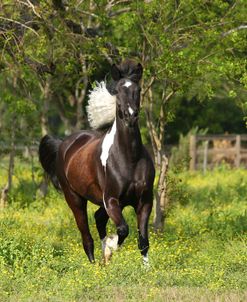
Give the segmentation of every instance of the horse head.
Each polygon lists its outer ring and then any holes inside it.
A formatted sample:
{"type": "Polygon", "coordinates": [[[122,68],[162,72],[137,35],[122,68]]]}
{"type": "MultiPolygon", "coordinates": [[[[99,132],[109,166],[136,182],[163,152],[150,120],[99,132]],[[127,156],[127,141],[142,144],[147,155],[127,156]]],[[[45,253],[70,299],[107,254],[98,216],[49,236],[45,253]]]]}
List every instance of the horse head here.
{"type": "Polygon", "coordinates": [[[141,89],[139,85],[135,82],[125,78],[119,80],[117,85],[116,88],[117,92],[116,99],[116,114],[119,119],[122,120],[125,125],[129,127],[134,127],[138,120],[139,113],[140,107],[140,93],[141,89]]]}
{"type": "Polygon", "coordinates": [[[118,81],[122,78],[126,78],[136,83],[138,83],[142,77],[143,69],[142,65],[140,63],[136,63],[134,60],[130,60],[128,59],[119,64],[120,65],[113,64],[111,67],[111,75],[114,81],[118,81]]]}
{"type": "Polygon", "coordinates": [[[117,94],[116,87],[119,80],[125,78],[130,80],[138,84],[142,77],[143,69],[142,65],[139,63],[137,63],[133,60],[127,59],[122,62],[123,63],[117,64],[113,64],[111,67],[111,73],[112,81],[111,81],[107,84],[107,88],[109,92],[113,95],[117,94]]]}
{"type": "Polygon", "coordinates": [[[121,119],[125,118],[125,121],[130,121],[130,124],[134,124],[137,119],[139,109],[140,97],[138,92],[133,92],[139,90],[138,84],[142,76],[143,70],[142,65],[132,60],[126,60],[119,64],[113,64],[111,68],[112,81],[108,84],[104,82],[96,83],[96,87],[91,91],[90,91],[87,109],[90,126],[94,129],[99,129],[112,124],[116,116],[116,102],[120,105],[118,111],[121,119]],[[123,86],[126,81],[132,85],[123,86]],[[120,99],[126,101],[126,105],[124,102],[120,102],[120,99]],[[118,95],[118,102],[116,99],[116,95],[118,95]]]}

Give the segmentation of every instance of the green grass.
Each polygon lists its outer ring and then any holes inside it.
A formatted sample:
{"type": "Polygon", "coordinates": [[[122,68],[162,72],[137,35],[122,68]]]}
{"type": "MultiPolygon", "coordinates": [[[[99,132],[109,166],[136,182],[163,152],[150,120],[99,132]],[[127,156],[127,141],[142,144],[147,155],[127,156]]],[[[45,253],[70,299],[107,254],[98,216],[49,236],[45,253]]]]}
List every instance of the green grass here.
{"type": "MultiPolygon", "coordinates": [[[[95,240],[95,249],[96,263],[92,265],[88,262],[81,245],[80,237],[71,212],[61,196],[51,189],[46,199],[36,198],[34,187],[30,180],[30,171],[16,167],[15,187],[12,193],[9,206],[0,212],[0,301],[171,301],[247,301],[247,251],[246,247],[247,213],[247,171],[242,170],[234,171],[222,169],[203,175],[199,173],[185,173],[170,176],[170,197],[172,204],[166,221],[164,234],[155,234],[150,227],[150,269],[143,267],[136,240],[136,225],[135,216],[131,208],[125,209],[124,214],[130,226],[130,234],[122,248],[115,253],[110,264],[105,267],[101,261],[101,246],[97,233],[93,216],[96,207],[90,204],[89,217],[92,234],[95,240]]],[[[111,223],[108,228],[110,234],[116,231],[111,223]]],[[[4,172],[0,177],[0,187],[4,182],[4,172]]]]}

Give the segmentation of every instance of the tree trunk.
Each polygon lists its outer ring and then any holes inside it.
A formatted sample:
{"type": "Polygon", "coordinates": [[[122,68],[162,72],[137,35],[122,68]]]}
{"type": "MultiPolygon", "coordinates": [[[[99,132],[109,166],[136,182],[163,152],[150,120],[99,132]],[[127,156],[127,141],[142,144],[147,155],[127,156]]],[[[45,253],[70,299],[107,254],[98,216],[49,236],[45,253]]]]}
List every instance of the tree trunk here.
{"type": "Polygon", "coordinates": [[[160,170],[159,178],[158,183],[157,192],[155,195],[155,210],[153,223],[155,231],[163,231],[164,227],[165,217],[166,211],[168,207],[169,202],[167,194],[167,179],[166,179],[168,168],[168,159],[165,154],[164,152],[160,157],[161,159],[159,170],[160,170]]]}
{"type": "Polygon", "coordinates": [[[76,102],[77,107],[76,110],[76,121],[75,130],[80,130],[82,127],[84,117],[83,108],[83,103],[85,99],[88,84],[87,67],[85,59],[81,54],[80,58],[80,62],[82,66],[83,77],[76,83],[76,88],[75,92],[76,102]],[[83,83],[83,88],[80,87],[81,83],[83,83]]]}
{"type": "MultiPolygon", "coordinates": [[[[45,83],[44,87],[41,87],[41,88],[43,95],[43,106],[41,114],[41,129],[42,137],[48,134],[49,133],[48,116],[49,105],[50,91],[50,82],[48,78],[45,83]]],[[[48,183],[46,179],[46,176],[44,175],[40,185],[37,191],[36,195],[41,196],[46,196],[46,195],[48,191],[48,183]]]]}
{"type": "Polygon", "coordinates": [[[163,231],[164,228],[165,216],[168,207],[167,184],[168,160],[165,154],[164,149],[164,138],[166,119],[165,111],[165,107],[175,92],[173,91],[167,94],[165,88],[162,93],[159,110],[158,122],[154,118],[154,99],[152,90],[152,86],[154,82],[152,78],[146,89],[144,88],[143,99],[146,94],[146,105],[145,109],[147,126],[151,140],[153,151],[156,170],[156,174],[159,173],[157,192],[154,198],[154,218],[153,223],[155,231],[163,231]]]}
{"type": "Polygon", "coordinates": [[[14,166],[15,148],[15,134],[14,129],[12,129],[11,148],[9,156],[8,176],[8,180],[7,183],[3,189],[2,188],[0,203],[0,208],[4,208],[7,204],[7,200],[8,194],[10,191],[12,187],[12,182],[14,170],[14,166]]]}
{"type": "Polygon", "coordinates": [[[73,128],[72,124],[71,124],[69,119],[66,117],[64,108],[63,107],[63,101],[61,96],[58,96],[58,100],[59,100],[57,108],[58,110],[59,116],[63,124],[65,129],[64,133],[65,135],[69,135],[73,132],[73,128]]]}
{"type": "Polygon", "coordinates": [[[48,79],[45,83],[44,87],[41,87],[41,88],[43,95],[43,106],[41,114],[41,130],[42,136],[44,136],[49,132],[48,119],[49,100],[50,88],[50,84],[48,79]]]}

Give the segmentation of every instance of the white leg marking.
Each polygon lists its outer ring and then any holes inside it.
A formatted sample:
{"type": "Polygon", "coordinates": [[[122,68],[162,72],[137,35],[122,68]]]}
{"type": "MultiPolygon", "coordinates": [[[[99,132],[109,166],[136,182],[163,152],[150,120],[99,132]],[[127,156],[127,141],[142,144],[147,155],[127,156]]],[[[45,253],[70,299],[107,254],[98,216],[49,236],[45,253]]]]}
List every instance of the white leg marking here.
{"type": "Polygon", "coordinates": [[[116,118],[110,132],[106,134],[102,144],[102,150],[100,158],[103,167],[104,166],[106,169],[106,164],[109,154],[110,149],[114,142],[114,138],[116,131],[116,118]]]}
{"type": "Polygon", "coordinates": [[[147,253],[144,257],[143,255],[143,262],[144,266],[149,266],[149,262],[148,255],[147,253]]]}
{"type": "Polygon", "coordinates": [[[112,235],[108,237],[107,237],[106,241],[106,245],[113,250],[117,250],[118,246],[118,236],[119,235],[115,234],[113,235],[112,235]]]}
{"type": "Polygon", "coordinates": [[[112,235],[108,237],[107,236],[102,240],[101,241],[102,245],[103,257],[106,264],[108,264],[114,250],[117,250],[118,244],[118,235],[112,235]]]}
{"type": "Polygon", "coordinates": [[[102,250],[104,255],[104,252],[106,244],[106,240],[107,236],[105,237],[103,237],[105,238],[101,240],[102,250]]]}

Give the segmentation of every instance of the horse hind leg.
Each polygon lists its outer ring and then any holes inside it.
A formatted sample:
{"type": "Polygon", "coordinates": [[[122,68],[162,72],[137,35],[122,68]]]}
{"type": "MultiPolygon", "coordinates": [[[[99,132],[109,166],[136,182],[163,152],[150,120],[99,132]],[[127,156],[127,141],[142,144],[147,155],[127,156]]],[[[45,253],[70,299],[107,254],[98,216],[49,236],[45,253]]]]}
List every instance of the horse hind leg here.
{"type": "Polygon", "coordinates": [[[96,223],[96,225],[100,239],[103,240],[106,236],[106,226],[109,219],[109,217],[105,209],[106,208],[100,207],[95,213],[94,215],[96,223]]]}
{"type": "Polygon", "coordinates": [[[94,262],[94,242],[92,237],[90,233],[88,222],[87,207],[87,200],[81,197],[74,192],[70,190],[65,190],[64,193],[66,200],[74,215],[76,222],[81,234],[84,250],[90,262],[94,262]]]}

